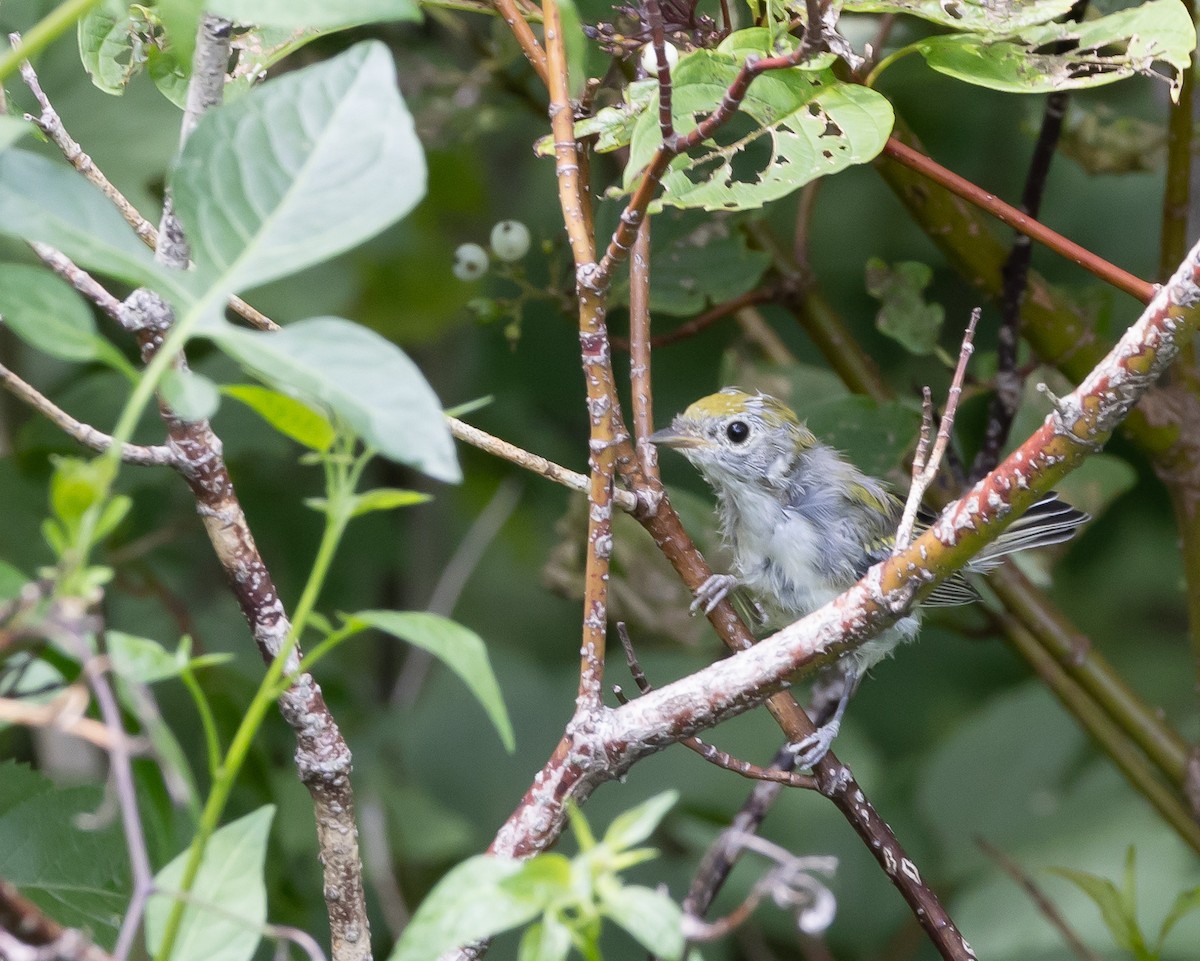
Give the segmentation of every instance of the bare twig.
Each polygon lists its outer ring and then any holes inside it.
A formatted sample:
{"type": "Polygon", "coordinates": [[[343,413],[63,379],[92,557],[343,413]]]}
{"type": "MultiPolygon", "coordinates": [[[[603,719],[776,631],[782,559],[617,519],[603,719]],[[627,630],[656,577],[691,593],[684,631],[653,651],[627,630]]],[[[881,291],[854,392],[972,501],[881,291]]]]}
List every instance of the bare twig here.
{"type": "MultiPolygon", "coordinates": [[[[55,699],[45,703],[37,703],[24,699],[0,697],[0,721],[30,727],[52,728],[82,739],[105,751],[111,749],[115,734],[102,722],[85,716],[88,698],[85,689],[78,684],[66,687],[55,699]]],[[[146,746],[141,740],[126,738],[131,743],[127,746],[131,754],[143,754],[146,746]]]]}
{"type": "Polygon", "coordinates": [[[1100,957],[1087,946],[1062,915],[1057,906],[1044,893],[1030,875],[1002,850],[994,846],[982,837],[978,837],[975,842],[985,854],[1000,866],[1003,871],[1023,889],[1043,917],[1058,931],[1066,945],[1079,961],[1103,961],[1100,957]]]}
{"type": "Polygon", "coordinates": [[[1113,286],[1128,293],[1143,303],[1149,303],[1155,292],[1156,287],[1119,268],[1054,231],[962,177],[950,171],[893,136],[886,143],[884,153],[899,162],[919,172],[958,196],[988,212],[1008,225],[1041,243],[1113,286]]]}
{"type": "MultiPolygon", "coordinates": [[[[816,779],[810,775],[794,774],[789,767],[775,765],[764,767],[735,757],[696,737],[692,736],[682,739],[679,743],[716,766],[751,780],[770,782],[777,785],[796,787],[811,790],[816,789],[816,779]]],[[[627,627],[623,622],[618,622],[617,628],[630,672],[640,693],[644,695],[654,690],[636,656],[627,627]]],[[[628,702],[620,688],[614,685],[613,692],[622,705],[628,702]]],[[[794,764],[795,752],[788,752],[794,764]]]]}
{"type": "Polygon", "coordinates": [[[60,251],[46,244],[39,242],[33,242],[29,245],[33,251],[46,265],[86,298],[96,305],[118,323],[124,323],[121,302],[89,274],[80,268],[60,251]]]}
{"type": "Polygon", "coordinates": [[[513,0],[492,0],[495,8],[509,27],[527,59],[545,86],[549,86],[548,71],[546,55],[521,11],[513,0]]]}
{"type": "Polygon", "coordinates": [[[662,13],[659,0],[645,0],[643,5],[650,28],[652,46],[654,53],[659,96],[659,125],[661,138],[665,143],[674,137],[674,130],[672,114],[672,89],[670,64],[667,58],[662,13]]]}
{"type": "Polygon", "coordinates": [[[658,477],[657,449],[648,439],[654,430],[652,383],[650,373],[651,358],[650,269],[651,246],[650,241],[651,222],[648,217],[639,230],[630,262],[630,377],[632,417],[636,449],[643,473],[648,477],[658,477]]]}
{"type": "MultiPolygon", "coordinates": [[[[540,456],[529,452],[456,418],[448,417],[448,422],[453,436],[457,439],[517,465],[576,492],[587,493],[589,486],[588,478],[584,475],[561,466],[540,456]]],[[[627,512],[632,513],[638,509],[639,503],[636,497],[628,491],[618,489],[613,492],[614,505],[627,512]]]]}
{"type": "MultiPolygon", "coordinates": [[[[112,437],[89,425],[75,419],[6,367],[0,364],[0,385],[53,423],[65,433],[90,449],[101,452],[108,450],[113,444],[112,437]]],[[[175,466],[176,454],[170,447],[161,445],[147,446],[125,443],[121,446],[121,457],[124,462],[144,466],[175,466]]]]}
{"type": "Polygon", "coordinates": [[[949,391],[945,408],[932,451],[927,450],[932,417],[929,389],[925,387],[921,442],[912,465],[912,482],[901,520],[896,533],[895,552],[904,551],[910,544],[917,514],[926,491],[935,478],[951,437],[954,419],[961,393],[967,365],[973,350],[973,336],[982,311],[975,307],[963,338],[958,363],[949,391]]]}

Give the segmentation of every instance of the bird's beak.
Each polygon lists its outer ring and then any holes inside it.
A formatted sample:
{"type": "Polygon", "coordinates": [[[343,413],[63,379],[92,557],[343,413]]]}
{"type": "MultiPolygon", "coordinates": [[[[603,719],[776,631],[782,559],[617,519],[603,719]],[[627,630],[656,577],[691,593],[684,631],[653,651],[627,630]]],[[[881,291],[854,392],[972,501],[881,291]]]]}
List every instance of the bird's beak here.
{"type": "Polygon", "coordinates": [[[692,449],[704,446],[705,442],[702,438],[679,428],[675,423],[670,426],[659,430],[649,436],[648,440],[652,443],[682,450],[687,449],[692,449]]]}

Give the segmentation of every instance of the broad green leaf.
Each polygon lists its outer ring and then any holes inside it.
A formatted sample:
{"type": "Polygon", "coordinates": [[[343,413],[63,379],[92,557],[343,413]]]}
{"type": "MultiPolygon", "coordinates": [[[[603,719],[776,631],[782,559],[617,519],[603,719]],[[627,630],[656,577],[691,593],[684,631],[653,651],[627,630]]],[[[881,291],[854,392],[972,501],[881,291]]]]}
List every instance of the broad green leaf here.
{"type": "MultiPolygon", "coordinates": [[[[651,228],[651,310],[656,314],[693,317],[713,304],[724,302],[752,290],[758,284],[771,262],[770,254],[750,249],[734,218],[689,211],[667,210],[653,218],[651,228]]],[[[620,272],[613,285],[612,302],[628,304],[628,272],[620,272]]],[[[615,228],[618,214],[611,202],[606,202],[601,211],[600,222],[604,228],[610,223],[615,228]]]]}
{"type": "Polygon", "coordinates": [[[11,148],[0,153],[0,233],[22,240],[44,242],[60,250],[80,266],[119,278],[134,284],[154,287],[177,301],[186,297],[184,283],[156,267],[152,255],[103,195],[69,166],[26,151],[11,148]]]}
{"type": "Polygon", "coordinates": [[[198,422],[210,418],[219,409],[220,393],[217,387],[210,379],[190,370],[171,368],[164,375],[159,385],[164,399],[170,407],[173,414],[185,422],[198,422]]]}
{"type": "Polygon", "coordinates": [[[451,436],[436,396],[412,361],[396,346],[369,329],[339,318],[317,318],[294,323],[275,333],[249,331],[224,324],[206,332],[227,353],[280,390],[295,393],[341,417],[364,442],[392,460],[408,464],[437,479],[456,483],[461,477],[451,436]]]}
{"type": "Polygon", "coordinates": [[[932,279],[933,271],[927,264],[916,262],[900,262],[890,266],[878,258],[869,258],[866,268],[866,289],[870,295],[881,301],[881,307],[876,319],[876,325],[880,332],[902,345],[910,353],[921,356],[931,354],[936,347],[944,318],[944,310],[940,304],[928,304],[922,294],[932,279]]]}
{"type": "Polygon", "coordinates": [[[95,787],[58,788],[42,776],[18,765],[4,764],[0,771],[0,875],[59,922],[67,926],[87,928],[101,945],[110,945],[127,904],[129,887],[127,852],[117,819],[86,830],[78,827],[78,817],[94,813],[102,801],[102,791],[95,787]]]}
{"type": "Polygon", "coordinates": [[[1117,888],[1110,880],[1085,872],[1064,868],[1050,868],[1050,872],[1072,882],[1090,898],[1100,911],[1103,920],[1117,946],[1129,951],[1144,950],[1144,942],[1135,917],[1131,916],[1124,898],[1117,888]]]}
{"type": "Polygon", "coordinates": [[[1026,28],[1001,41],[979,34],[952,34],[925,38],[916,45],[933,69],[969,83],[1007,92],[1040,93],[1105,85],[1138,74],[1169,80],[1172,99],[1177,100],[1184,73],[1189,68],[1191,52],[1196,44],[1195,28],[1184,5],[1177,0],[1150,0],[1142,5],[1079,23],[1052,23],[1026,28]],[[1166,78],[1152,69],[1156,63],[1169,67],[1170,77],[1166,78]],[[1046,52],[1061,42],[1070,47],[1066,53],[1046,52]]]}
{"type": "Polygon", "coordinates": [[[142,684],[152,684],[158,681],[177,676],[185,666],[175,654],[168,651],[157,641],[109,629],[105,634],[105,646],[114,670],[121,677],[142,684]]]}
{"type": "Polygon", "coordinates": [[[0,264],[0,319],[27,344],[53,356],[69,361],[87,361],[97,358],[99,340],[92,312],[77,292],[53,273],[32,266],[13,264],[0,264]]]}
{"type": "Polygon", "coordinates": [[[205,6],[209,11],[229,18],[241,23],[275,27],[337,29],[368,23],[395,21],[416,21],[421,19],[421,12],[414,0],[345,0],[332,4],[324,0],[213,0],[205,6]]]}
{"type": "MultiPolygon", "coordinates": [[[[662,180],[663,194],[650,206],[653,213],[665,206],[698,207],[708,210],[754,209],[779,198],[816,179],[874,159],[886,142],[895,120],[889,102],[878,93],[860,85],[839,83],[830,73],[819,75],[792,69],[764,73],[752,83],[736,117],[711,140],[705,141],[688,156],[675,157],[662,180]]],[[[697,120],[716,110],[741,66],[740,58],[713,51],[699,50],[681,59],[673,72],[674,90],[672,105],[676,130],[683,135],[696,128],[697,120]]],[[[632,189],[661,142],[655,100],[636,122],[624,179],[625,189],[632,189]]]]}
{"type": "MultiPolygon", "coordinates": [[[[183,918],[172,956],[175,961],[249,961],[261,940],[266,919],[266,890],[263,873],[268,837],[275,807],[267,805],[217,830],[209,840],[183,918]]],[[[155,888],[165,893],[154,895],[147,904],[145,922],[146,947],[151,956],[157,955],[174,900],[169,893],[179,890],[188,857],[186,849],[155,875],[155,888]]]]}
{"type": "Polygon", "coordinates": [[[529,926],[522,937],[517,957],[519,961],[564,961],[571,948],[571,932],[556,916],[548,914],[539,922],[529,926]]]}
{"type": "Polygon", "coordinates": [[[678,800],[680,792],[673,790],[661,793],[618,815],[611,823],[604,836],[603,843],[616,851],[624,851],[637,845],[649,838],[670,809],[678,800]]]}
{"type": "Polygon", "coordinates": [[[906,13],[957,30],[993,34],[1007,34],[1027,26],[1044,23],[1066,15],[1074,4],[1074,0],[845,0],[842,7],[844,12],[881,13],[906,13]]]}
{"type": "Polygon", "coordinates": [[[618,887],[605,892],[603,899],[603,913],[633,937],[651,954],[667,960],[681,958],[684,946],[681,909],[670,897],[652,888],[636,885],[618,887]]]}
{"type": "Polygon", "coordinates": [[[877,402],[858,395],[830,401],[802,411],[802,415],[810,429],[824,442],[845,453],[849,459],[865,472],[873,476],[881,476],[900,465],[905,455],[914,444],[919,430],[920,416],[917,411],[899,401],[877,402]]]}
{"type": "Polygon", "coordinates": [[[18,117],[0,114],[0,151],[4,150],[34,129],[31,123],[18,117]]]}
{"type": "MultiPolygon", "coordinates": [[[[602,108],[593,116],[577,121],[574,128],[576,139],[596,136],[592,149],[598,153],[611,152],[629,144],[637,118],[654,102],[658,86],[656,79],[633,80],[622,92],[624,98],[621,103],[602,108]]],[[[544,157],[554,157],[554,141],[552,133],[541,138],[535,143],[535,154],[544,157]]]]}
{"type": "Polygon", "coordinates": [[[373,628],[422,648],[440,659],[462,679],[483,707],[498,732],[505,747],[510,751],[514,749],[514,735],[498,684],[492,671],[484,643],[475,632],[442,616],[427,612],[398,612],[377,610],[358,612],[346,618],[347,626],[373,628]]]}
{"type": "Polygon", "coordinates": [[[506,892],[537,906],[540,911],[548,910],[554,903],[572,894],[573,873],[571,860],[564,855],[551,852],[538,855],[524,862],[521,870],[500,883],[506,892]]]}
{"type": "Polygon", "coordinates": [[[143,22],[126,0],[104,0],[78,20],[77,36],[81,60],[85,70],[96,87],[106,93],[114,95],[123,94],[127,84],[144,62],[144,54],[137,27],[143,22]]]}
{"type": "Polygon", "coordinates": [[[234,292],[292,274],[363,242],[407,214],[425,193],[425,158],[397,86],[395,65],[385,45],[373,41],[356,45],[338,57],[272,80],[238,101],[205,113],[188,141],[171,181],[177,212],[186,229],[198,274],[222,291],[234,292]]]}
{"type": "MultiPolygon", "coordinates": [[[[792,52],[799,46],[800,40],[787,33],[765,27],[750,27],[733,32],[722,41],[717,48],[720,52],[730,54],[743,60],[747,54],[771,56],[792,52]]],[[[838,58],[834,53],[825,52],[809,58],[797,65],[806,71],[824,70],[831,66],[838,58]]]]}
{"type": "Polygon", "coordinates": [[[252,409],[278,432],[317,452],[328,450],[335,438],[335,431],[328,418],[301,401],[288,395],[259,385],[223,385],[221,392],[241,402],[252,409]]]}
{"type": "Polygon", "coordinates": [[[26,583],[32,580],[20,570],[4,561],[0,560],[0,603],[16,597],[26,583]]]}
{"type": "Polygon", "coordinates": [[[540,913],[537,907],[505,892],[500,882],[521,870],[521,862],[484,855],[479,855],[462,862],[444,876],[420,905],[389,956],[388,961],[427,961],[459,946],[515,928],[531,920],[540,913]]]}
{"type": "Polygon", "coordinates": [[[400,507],[411,506],[427,502],[432,499],[430,494],[405,489],[387,488],[378,488],[356,495],[350,517],[357,517],[371,512],[391,510],[400,507]]]}

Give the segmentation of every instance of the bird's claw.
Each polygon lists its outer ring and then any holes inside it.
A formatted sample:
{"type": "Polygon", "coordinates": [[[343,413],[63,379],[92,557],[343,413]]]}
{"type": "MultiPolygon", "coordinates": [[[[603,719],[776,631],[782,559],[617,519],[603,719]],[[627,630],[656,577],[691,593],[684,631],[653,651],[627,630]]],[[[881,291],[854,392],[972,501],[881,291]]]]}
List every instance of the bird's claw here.
{"type": "Polygon", "coordinates": [[[694,615],[702,611],[706,615],[710,614],[715,608],[738,584],[738,580],[735,576],[728,574],[713,574],[703,582],[696,591],[696,595],[689,608],[690,612],[694,615]]]}
{"type": "Polygon", "coordinates": [[[818,728],[814,733],[788,746],[789,751],[796,757],[796,767],[800,769],[811,769],[822,760],[829,751],[839,732],[840,726],[840,719],[834,719],[818,728]]]}

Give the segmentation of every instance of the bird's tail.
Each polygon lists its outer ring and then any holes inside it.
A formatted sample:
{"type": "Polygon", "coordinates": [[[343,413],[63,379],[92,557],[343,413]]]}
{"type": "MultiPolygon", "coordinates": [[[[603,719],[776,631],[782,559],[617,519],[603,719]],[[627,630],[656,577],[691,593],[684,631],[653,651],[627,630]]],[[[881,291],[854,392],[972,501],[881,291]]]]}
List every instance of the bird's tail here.
{"type": "Polygon", "coordinates": [[[1090,520],[1090,515],[1078,510],[1061,500],[1053,493],[1032,506],[995,541],[983,549],[968,565],[968,569],[979,572],[986,572],[997,567],[1004,557],[1023,550],[1059,544],[1070,539],[1082,525],[1090,520]]]}

